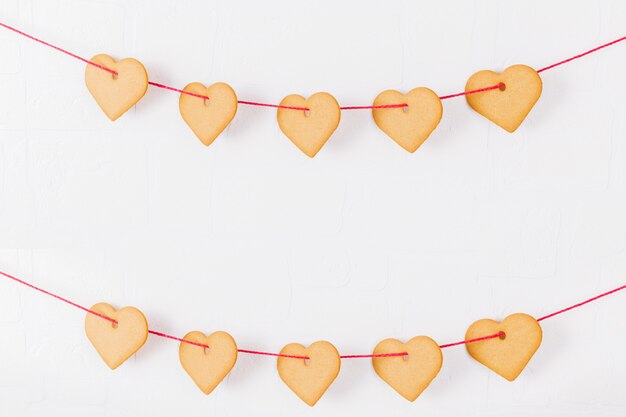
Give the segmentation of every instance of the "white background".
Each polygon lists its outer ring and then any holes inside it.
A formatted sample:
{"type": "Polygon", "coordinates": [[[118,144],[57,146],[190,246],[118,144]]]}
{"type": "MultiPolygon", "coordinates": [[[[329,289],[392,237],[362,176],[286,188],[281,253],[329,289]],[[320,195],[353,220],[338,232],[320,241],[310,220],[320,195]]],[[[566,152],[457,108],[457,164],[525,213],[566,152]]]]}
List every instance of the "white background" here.
{"type": "MultiPolygon", "coordinates": [[[[272,109],[241,106],[234,121],[209,149],[202,146],[178,116],[178,94],[153,88],[135,108],[113,124],[101,113],[83,84],[84,64],[2,29],[0,38],[0,268],[87,305],[101,301],[138,307],[145,313],[152,328],[181,336],[191,330],[228,330],[241,347],[277,351],[286,343],[330,339],[342,353],[369,353],[382,338],[427,334],[442,344],[462,339],[469,323],[483,317],[501,319],[512,312],[526,312],[537,317],[619,285],[626,280],[626,43],[542,74],[544,94],[518,132],[510,135],[471,110],[463,98],[445,100],[442,124],[415,154],[408,154],[376,128],[369,111],[344,112],[339,128],[315,159],[304,156],[280,132],[272,109]]],[[[613,2],[379,1],[118,1],[2,0],[0,19],[87,57],[104,52],[119,58],[133,55],[144,63],[152,80],[181,87],[192,81],[230,83],[242,99],[275,102],[290,93],[332,92],[342,105],[369,104],[381,90],[429,86],[441,95],[459,92],[472,72],[523,63],[539,68],[625,34],[626,2],[613,2]]],[[[344,360],[339,378],[312,410],[280,381],[273,358],[241,355],[231,375],[206,398],[180,368],[177,342],[152,337],[134,358],[112,373],[83,336],[84,313],[7,280],[0,280],[0,416],[416,416],[626,416],[626,294],[618,295],[544,322],[544,343],[520,378],[511,384],[472,360],[462,346],[445,350],[443,371],[415,403],[406,402],[377,377],[368,360],[344,360]]]]}

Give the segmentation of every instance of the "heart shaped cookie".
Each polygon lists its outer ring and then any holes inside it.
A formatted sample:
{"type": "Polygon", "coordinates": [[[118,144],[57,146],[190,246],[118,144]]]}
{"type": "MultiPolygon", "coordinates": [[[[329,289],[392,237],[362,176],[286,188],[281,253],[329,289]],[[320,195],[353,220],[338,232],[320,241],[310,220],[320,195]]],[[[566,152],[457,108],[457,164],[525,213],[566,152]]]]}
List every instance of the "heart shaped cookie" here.
{"type": "Polygon", "coordinates": [[[430,338],[425,336],[417,336],[405,343],[393,338],[384,340],[378,344],[374,350],[374,354],[384,354],[402,352],[407,352],[407,356],[374,357],[372,360],[374,369],[378,375],[382,379],[407,400],[414,401],[425,390],[441,369],[442,363],[442,354],[438,344],[430,338]]]}
{"type": "Polygon", "coordinates": [[[339,124],[341,112],[339,104],[332,95],[320,91],[306,99],[299,95],[289,95],[281,101],[280,106],[305,108],[310,110],[296,110],[288,108],[279,108],[277,112],[277,118],[280,129],[301,151],[311,158],[315,156],[330,137],[339,124]]]}
{"type": "Polygon", "coordinates": [[[538,322],[531,316],[518,312],[507,317],[500,323],[490,319],[484,319],[477,321],[470,326],[466,333],[466,340],[478,338],[503,332],[503,336],[466,344],[467,351],[473,358],[508,380],[513,381],[518,377],[540,345],[542,340],[542,330],[538,322]]]}
{"type": "Polygon", "coordinates": [[[131,108],[145,95],[148,85],[148,75],[143,65],[135,59],[128,58],[117,61],[105,54],[100,54],[93,57],[90,61],[109,69],[116,71],[117,75],[113,74],[95,66],[88,64],[85,73],[85,82],[90,93],[107,116],[114,121],[131,108]]]}
{"type": "Polygon", "coordinates": [[[277,361],[277,367],[280,377],[291,390],[301,399],[310,406],[314,406],[338,375],[340,368],[340,355],[333,345],[325,341],[318,341],[308,347],[295,343],[286,345],[279,353],[284,355],[308,357],[309,360],[284,357],[279,357],[277,361]]]}
{"type": "Polygon", "coordinates": [[[200,389],[203,392],[208,395],[221,382],[234,366],[237,359],[237,347],[235,341],[228,333],[221,331],[215,332],[208,336],[201,332],[197,331],[192,331],[185,335],[183,339],[198,344],[209,346],[208,349],[194,344],[181,342],[179,349],[179,358],[182,366],[200,389]]]}
{"type": "Polygon", "coordinates": [[[502,85],[500,88],[466,95],[467,102],[474,110],[504,129],[510,132],[514,132],[524,120],[541,95],[542,89],[542,81],[538,73],[532,68],[525,65],[513,65],[504,70],[501,74],[486,70],[480,71],[471,76],[466,83],[465,92],[498,85],[502,85]]]}
{"type": "Polygon", "coordinates": [[[183,119],[203,144],[207,146],[211,144],[233,119],[237,111],[238,103],[236,93],[228,84],[222,83],[216,83],[208,87],[200,83],[195,82],[188,85],[182,90],[196,95],[185,94],[181,93],[179,100],[179,110],[183,119]],[[208,100],[197,96],[209,97],[208,100]]]}
{"type": "Polygon", "coordinates": [[[379,94],[374,101],[374,106],[380,106],[405,103],[406,107],[392,108],[375,108],[372,112],[376,125],[403,148],[412,154],[425,141],[440,122],[443,110],[441,101],[436,93],[426,87],[418,87],[404,94],[394,90],[387,90],[379,94]]]}
{"type": "Polygon", "coordinates": [[[133,307],[125,307],[116,311],[112,306],[106,303],[98,303],[90,308],[90,310],[117,321],[116,324],[96,315],[88,313],[85,320],[85,331],[88,338],[100,356],[111,369],[115,369],[140,349],[144,344],[148,335],[148,325],[145,316],[137,309],[133,307]]]}

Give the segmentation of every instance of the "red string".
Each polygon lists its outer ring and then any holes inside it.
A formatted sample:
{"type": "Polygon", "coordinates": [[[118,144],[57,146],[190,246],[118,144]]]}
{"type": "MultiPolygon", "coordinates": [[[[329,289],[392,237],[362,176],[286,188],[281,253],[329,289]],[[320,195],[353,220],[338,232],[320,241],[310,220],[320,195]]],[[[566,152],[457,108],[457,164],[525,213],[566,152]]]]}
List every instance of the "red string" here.
{"type": "Polygon", "coordinates": [[[208,100],[209,98],[210,97],[206,96],[187,91],[181,90],[180,89],[163,84],[151,81],[148,81],[148,84],[157,87],[168,90],[173,91],[192,96],[208,100]]]}
{"type": "Polygon", "coordinates": [[[404,103],[400,104],[396,104],[378,105],[356,106],[343,106],[339,108],[342,110],[352,110],[373,109],[378,109],[399,108],[408,107],[408,104],[404,103]]]}
{"type": "Polygon", "coordinates": [[[587,51],[566,59],[553,64],[547,66],[536,71],[539,73],[556,67],[580,58],[597,51],[613,45],[626,40],[626,36],[620,38],[594,48],[587,51]]]}
{"type": "Polygon", "coordinates": [[[601,294],[571,306],[563,309],[544,316],[537,319],[538,322],[542,321],[546,319],[550,318],[568,311],[579,307],[594,301],[601,298],[612,294],[622,290],[626,289],[626,285],[622,286],[614,289],[601,294]]]}
{"type": "MultiPolygon", "coordinates": [[[[117,72],[59,47],[49,43],[17,29],[4,23],[0,22],[1,26],[23,36],[89,64],[113,74],[117,74],[117,72]]],[[[625,36],[599,46],[574,56],[542,68],[536,72],[540,73],[580,58],[597,51],[626,40],[625,36]]],[[[285,106],[252,101],[238,100],[239,104],[264,107],[279,108],[303,111],[308,111],[308,108],[289,106],[285,106]]],[[[401,104],[395,104],[372,106],[368,105],[364,106],[343,106],[339,108],[342,110],[354,110],[395,108],[406,107],[406,103],[401,104]]],[[[186,91],[160,83],[149,81],[148,85],[204,99],[208,99],[208,97],[191,92],[186,91]]],[[[499,88],[500,84],[488,87],[438,97],[442,100],[483,92],[499,88]]]]}
{"type": "Polygon", "coordinates": [[[462,345],[466,344],[495,338],[504,336],[506,334],[503,332],[498,332],[498,333],[490,335],[462,341],[440,345],[441,350],[442,349],[455,346],[462,345]]]}
{"type": "MultiPolygon", "coordinates": [[[[113,319],[46,290],[36,286],[7,273],[0,271],[1,275],[25,286],[57,299],[91,314],[95,315],[111,322],[118,323],[113,319]]],[[[586,300],[537,319],[538,322],[584,305],[622,290],[626,289],[626,284],[614,289],[598,295],[586,300]]],[[[383,357],[391,357],[404,356],[408,354],[407,352],[396,352],[394,353],[340,355],[342,359],[376,358],[383,357]]],[[[491,335],[440,345],[440,349],[482,341],[503,336],[504,332],[500,332],[491,335]]],[[[310,359],[305,356],[291,355],[244,349],[238,349],[238,352],[248,354],[288,358],[299,359],[310,359]]],[[[152,330],[148,330],[149,334],[205,348],[210,348],[208,345],[184,339],[158,331],[152,330]]]]}
{"type": "Polygon", "coordinates": [[[454,94],[439,97],[441,101],[442,100],[467,95],[488,91],[505,87],[504,83],[500,83],[497,85],[491,86],[473,90],[466,91],[454,94]]]}
{"type": "Polygon", "coordinates": [[[99,68],[110,73],[117,75],[117,72],[75,54],[66,50],[35,37],[19,30],[15,28],[0,22],[0,26],[1,26],[23,36],[24,36],[39,43],[52,48],[95,67],[99,68]]]}
{"type": "Polygon", "coordinates": [[[345,359],[349,359],[370,358],[375,358],[392,357],[405,356],[409,354],[406,352],[399,352],[397,353],[393,353],[371,354],[361,354],[345,355],[341,355],[340,358],[345,359]]]}
{"type": "Polygon", "coordinates": [[[238,103],[241,104],[256,106],[265,107],[278,108],[296,110],[305,111],[309,111],[310,109],[302,107],[290,106],[279,105],[250,101],[238,100],[238,103]]]}
{"type": "Polygon", "coordinates": [[[2,275],[17,282],[37,291],[55,298],[68,304],[78,308],[88,313],[95,315],[111,322],[117,324],[116,320],[97,312],[80,305],[67,299],[52,293],[46,290],[36,286],[4,272],[0,271],[0,275],[2,275]]]}
{"type": "Polygon", "coordinates": [[[309,357],[305,356],[291,355],[278,353],[275,353],[260,351],[244,349],[238,349],[238,352],[256,355],[270,356],[275,357],[280,357],[296,359],[306,359],[304,360],[310,359],[309,357]]]}

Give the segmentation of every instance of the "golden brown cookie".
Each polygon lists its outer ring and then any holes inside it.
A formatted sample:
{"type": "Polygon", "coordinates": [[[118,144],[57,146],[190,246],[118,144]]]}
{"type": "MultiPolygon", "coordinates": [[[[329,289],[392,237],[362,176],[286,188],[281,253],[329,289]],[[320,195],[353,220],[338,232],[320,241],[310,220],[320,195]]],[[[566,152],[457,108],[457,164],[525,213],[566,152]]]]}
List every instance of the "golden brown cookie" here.
{"type": "Polygon", "coordinates": [[[372,111],[375,122],[381,130],[407,151],[413,153],[430,135],[440,122],[443,110],[441,101],[436,93],[426,87],[418,87],[404,94],[394,90],[387,90],[379,94],[374,101],[374,106],[381,106],[395,104],[407,104],[407,107],[393,108],[376,108],[372,111]]]}
{"type": "Polygon", "coordinates": [[[100,54],[93,57],[90,61],[107,68],[116,71],[117,75],[111,73],[95,66],[88,64],[85,73],[85,82],[90,93],[107,116],[114,121],[131,108],[145,95],[148,85],[148,75],[143,65],[135,59],[128,58],[117,61],[105,54],[100,54]]]}
{"type": "Polygon", "coordinates": [[[381,341],[374,350],[374,354],[383,354],[403,352],[407,352],[407,356],[376,357],[372,359],[374,369],[382,379],[407,400],[414,401],[425,390],[441,369],[443,359],[440,347],[434,340],[425,336],[417,336],[404,343],[392,338],[381,341]]]}
{"type": "Polygon", "coordinates": [[[280,129],[300,150],[310,157],[314,157],[328,140],[339,124],[341,113],[340,106],[333,96],[327,93],[319,92],[306,99],[299,95],[289,95],[282,100],[280,105],[285,106],[310,109],[307,111],[282,108],[277,109],[277,118],[280,129]]]}
{"type": "Polygon", "coordinates": [[[111,369],[115,369],[140,349],[144,344],[148,335],[148,325],[145,316],[137,309],[133,307],[125,307],[116,311],[112,306],[106,303],[98,303],[89,309],[117,321],[117,325],[101,317],[88,313],[85,320],[85,331],[88,338],[100,356],[111,369]]]}
{"type": "Polygon", "coordinates": [[[179,108],[181,116],[202,143],[207,146],[211,144],[233,119],[237,111],[238,103],[236,93],[228,84],[222,83],[216,83],[208,87],[200,83],[195,82],[187,85],[183,90],[201,96],[209,97],[209,100],[187,94],[181,93],[179,100],[179,108]]]}
{"type": "Polygon", "coordinates": [[[280,377],[291,390],[301,399],[310,406],[314,406],[338,375],[340,368],[340,355],[333,345],[325,341],[318,341],[307,347],[297,343],[287,344],[279,353],[285,355],[309,357],[309,360],[293,358],[279,357],[277,361],[277,367],[280,377]]]}
{"type": "Polygon", "coordinates": [[[525,367],[540,345],[542,340],[542,330],[538,322],[531,316],[518,312],[507,317],[500,323],[490,319],[478,320],[469,327],[465,335],[466,340],[478,338],[504,332],[504,336],[466,344],[467,350],[472,357],[498,374],[510,381],[515,380],[525,367]]]}
{"type": "Polygon", "coordinates": [[[542,89],[542,81],[538,73],[531,67],[524,65],[513,65],[504,70],[501,74],[487,70],[477,72],[468,79],[465,91],[470,91],[502,84],[501,88],[466,95],[467,102],[473,109],[509,132],[514,132],[524,120],[541,95],[542,89]]]}
{"type": "Polygon", "coordinates": [[[237,358],[237,346],[235,341],[228,333],[221,331],[215,332],[208,336],[201,332],[197,331],[192,331],[185,335],[183,339],[196,343],[209,346],[209,349],[188,343],[182,342],[179,347],[179,358],[182,366],[200,389],[203,392],[208,395],[222,381],[235,365],[237,358]]]}

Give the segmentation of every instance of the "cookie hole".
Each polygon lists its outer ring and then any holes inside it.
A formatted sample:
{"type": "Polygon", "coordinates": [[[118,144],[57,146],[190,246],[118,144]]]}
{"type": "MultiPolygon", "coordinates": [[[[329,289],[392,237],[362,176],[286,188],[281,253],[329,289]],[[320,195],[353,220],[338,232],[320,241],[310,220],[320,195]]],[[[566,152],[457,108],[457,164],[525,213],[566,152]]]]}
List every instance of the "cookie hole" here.
{"type": "Polygon", "coordinates": [[[305,109],[304,112],[305,117],[309,117],[310,115],[310,109],[305,109]]]}
{"type": "Polygon", "coordinates": [[[506,333],[504,331],[500,331],[498,335],[499,339],[501,340],[505,340],[506,338],[506,333]]]}
{"type": "Polygon", "coordinates": [[[310,358],[305,358],[304,360],[305,366],[309,366],[310,364],[310,358]]]}
{"type": "Polygon", "coordinates": [[[208,346],[204,346],[206,347],[203,347],[203,351],[206,356],[210,351],[210,348],[208,346]]]}
{"type": "Polygon", "coordinates": [[[402,109],[404,113],[408,113],[409,109],[409,107],[406,103],[402,108],[402,109]]]}
{"type": "Polygon", "coordinates": [[[409,355],[407,354],[403,355],[402,357],[404,361],[408,361],[409,359],[409,355]]]}
{"type": "Polygon", "coordinates": [[[111,324],[113,329],[117,329],[119,325],[118,322],[111,322],[111,324]]]}
{"type": "Polygon", "coordinates": [[[118,78],[118,73],[115,73],[115,72],[111,74],[113,80],[117,80],[118,78]]]}
{"type": "Polygon", "coordinates": [[[501,82],[501,83],[498,84],[498,87],[500,91],[505,91],[506,89],[506,84],[505,84],[501,82]]]}
{"type": "Polygon", "coordinates": [[[204,106],[208,106],[209,102],[209,98],[208,97],[204,97],[206,98],[203,98],[203,102],[204,106]]]}

